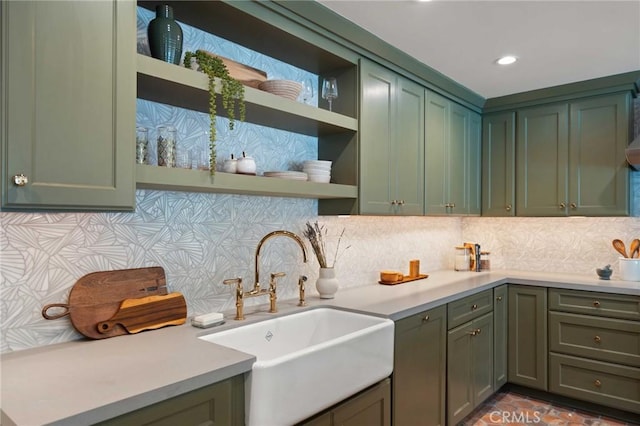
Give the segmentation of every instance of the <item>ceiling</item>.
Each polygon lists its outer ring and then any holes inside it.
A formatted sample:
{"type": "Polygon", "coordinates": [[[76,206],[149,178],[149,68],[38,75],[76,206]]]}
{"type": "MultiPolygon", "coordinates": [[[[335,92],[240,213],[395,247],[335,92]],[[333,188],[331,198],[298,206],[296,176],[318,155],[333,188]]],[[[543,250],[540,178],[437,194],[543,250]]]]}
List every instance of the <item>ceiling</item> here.
{"type": "Polygon", "coordinates": [[[434,0],[426,3],[413,0],[317,0],[322,4],[385,41],[485,98],[490,98],[579,81],[633,71],[640,71],[640,0],[613,1],[574,0],[570,1],[514,0],[491,1],[479,0],[434,0]],[[499,66],[494,61],[505,54],[517,56],[519,61],[509,66],[499,66]]]}

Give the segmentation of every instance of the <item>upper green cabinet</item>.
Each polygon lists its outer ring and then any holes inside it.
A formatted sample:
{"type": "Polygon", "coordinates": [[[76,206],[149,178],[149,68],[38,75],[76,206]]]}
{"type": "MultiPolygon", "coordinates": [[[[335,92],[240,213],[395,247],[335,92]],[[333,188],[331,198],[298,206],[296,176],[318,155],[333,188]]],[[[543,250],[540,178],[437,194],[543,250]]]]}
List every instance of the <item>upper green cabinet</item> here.
{"type": "Polygon", "coordinates": [[[82,1],[46,2],[2,1],[1,6],[1,66],[3,101],[0,107],[3,130],[0,137],[2,157],[2,209],[63,209],[132,210],[135,202],[134,149],[135,109],[135,2],[125,1],[86,2],[82,1]]]}
{"type": "Polygon", "coordinates": [[[423,215],[424,205],[424,88],[383,67],[363,60],[361,64],[360,162],[360,178],[359,182],[361,214],[410,215],[423,215]]]}
{"type": "Polygon", "coordinates": [[[461,215],[475,215],[480,214],[481,203],[480,199],[481,131],[481,120],[479,115],[435,93],[427,91],[426,103],[425,184],[425,210],[428,215],[456,214],[461,215]]]}
{"type": "Polygon", "coordinates": [[[515,147],[516,113],[509,112],[489,114],[483,117],[482,164],[482,214],[486,216],[515,216],[515,147]]]}
{"type": "Polygon", "coordinates": [[[572,215],[595,216],[629,215],[629,169],[625,162],[624,152],[630,136],[630,93],[620,93],[608,95],[591,97],[569,102],[522,109],[518,111],[516,178],[517,185],[516,206],[517,214],[521,216],[561,216],[572,215]]]}

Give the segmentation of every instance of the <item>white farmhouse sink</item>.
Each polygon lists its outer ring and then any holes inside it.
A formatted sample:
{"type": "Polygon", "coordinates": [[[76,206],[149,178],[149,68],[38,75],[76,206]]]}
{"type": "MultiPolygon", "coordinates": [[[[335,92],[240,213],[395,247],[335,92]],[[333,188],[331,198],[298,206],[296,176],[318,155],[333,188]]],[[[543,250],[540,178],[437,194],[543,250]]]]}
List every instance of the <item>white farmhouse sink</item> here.
{"type": "Polygon", "coordinates": [[[317,308],[271,319],[200,337],[201,339],[255,355],[257,360],[245,378],[245,416],[247,425],[272,426],[290,425],[305,419],[390,375],[393,367],[394,326],[392,320],[329,308],[317,308]]]}

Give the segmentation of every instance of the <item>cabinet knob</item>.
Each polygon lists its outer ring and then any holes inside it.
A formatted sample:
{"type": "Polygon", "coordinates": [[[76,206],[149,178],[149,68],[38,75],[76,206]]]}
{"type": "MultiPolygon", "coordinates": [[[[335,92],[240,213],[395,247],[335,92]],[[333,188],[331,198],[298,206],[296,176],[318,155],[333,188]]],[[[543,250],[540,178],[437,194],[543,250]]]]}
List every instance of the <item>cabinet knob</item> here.
{"type": "Polygon", "coordinates": [[[467,334],[471,335],[472,336],[476,336],[477,334],[477,328],[476,330],[472,330],[467,332],[467,334]]]}
{"type": "Polygon", "coordinates": [[[497,296],[496,299],[498,302],[502,301],[502,296],[497,296]]]}
{"type": "Polygon", "coordinates": [[[430,319],[429,315],[426,315],[423,319],[424,323],[425,322],[429,321],[429,317],[430,319]]]}
{"type": "Polygon", "coordinates": [[[575,210],[577,208],[577,204],[575,202],[571,202],[573,203],[570,203],[570,208],[575,210]]]}
{"type": "Polygon", "coordinates": [[[512,206],[513,205],[509,204],[505,206],[506,211],[508,211],[508,212],[512,210],[512,206]]]}
{"type": "Polygon", "coordinates": [[[601,337],[597,335],[594,338],[595,343],[599,343],[597,344],[601,343],[601,337]]]}
{"type": "Polygon", "coordinates": [[[404,200],[399,200],[398,199],[397,204],[402,206],[403,204],[404,206],[405,202],[404,200]]]}
{"type": "Polygon", "coordinates": [[[566,208],[566,204],[563,202],[559,204],[559,208],[561,209],[565,209],[566,208]]]}
{"type": "Polygon", "coordinates": [[[479,328],[477,329],[476,330],[476,335],[481,334],[481,329],[479,328]]]}
{"type": "Polygon", "coordinates": [[[596,300],[597,301],[593,301],[593,306],[597,308],[601,307],[600,306],[600,302],[596,300]]]}
{"type": "Polygon", "coordinates": [[[26,185],[28,182],[28,178],[22,173],[20,173],[15,175],[14,174],[13,179],[14,185],[21,187],[26,185]]]}
{"type": "Polygon", "coordinates": [[[479,307],[478,306],[477,304],[473,304],[471,307],[471,310],[475,310],[479,307]]]}
{"type": "Polygon", "coordinates": [[[600,388],[602,384],[600,380],[596,379],[594,382],[594,385],[599,388],[599,386],[600,388]]]}

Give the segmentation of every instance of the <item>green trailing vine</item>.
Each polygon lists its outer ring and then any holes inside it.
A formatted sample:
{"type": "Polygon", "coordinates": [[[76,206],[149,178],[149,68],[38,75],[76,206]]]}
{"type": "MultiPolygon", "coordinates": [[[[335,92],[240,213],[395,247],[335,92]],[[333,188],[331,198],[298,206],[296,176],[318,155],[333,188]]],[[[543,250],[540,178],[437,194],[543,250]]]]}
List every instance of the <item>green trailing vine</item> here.
{"type": "Polygon", "coordinates": [[[221,79],[221,87],[222,105],[226,112],[229,120],[229,129],[233,130],[235,125],[237,108],[239,121],[244,121],[246,112],[244,100],[244,86],[238,81],[230,76],[227,68],[220,58],[213,56],[202,50],[198,50],[195,52],[185,51],[184,62],[185,68],[191,68],[192,57],[194,58],[200,69],[204,73],[209,77],[208,87],[210,96],[209,103],[210,127],[210,166],[211,174],[215,175],[216,155],[216,127],[215,123],[216,115],[216,78],[221,79]]]}

